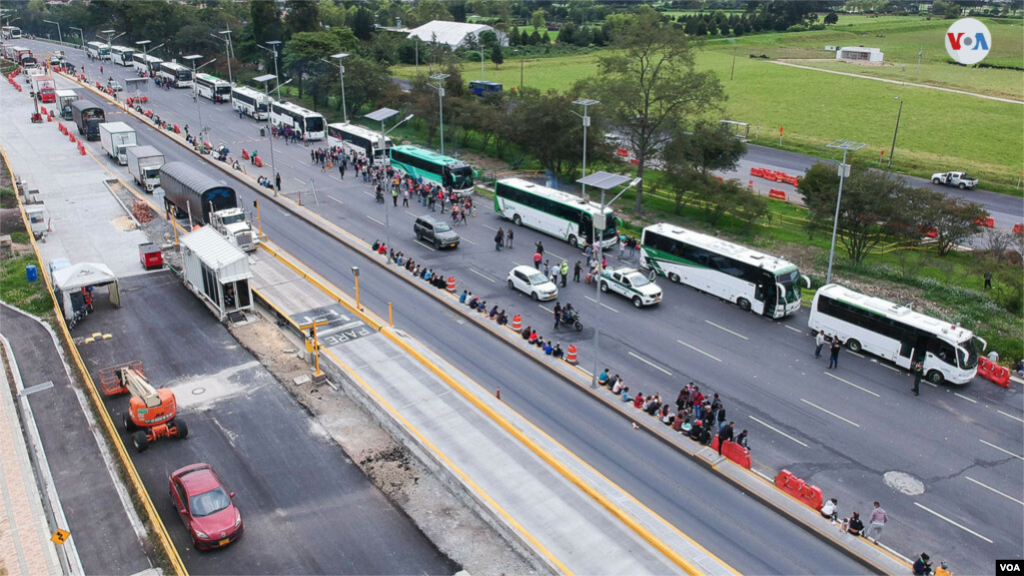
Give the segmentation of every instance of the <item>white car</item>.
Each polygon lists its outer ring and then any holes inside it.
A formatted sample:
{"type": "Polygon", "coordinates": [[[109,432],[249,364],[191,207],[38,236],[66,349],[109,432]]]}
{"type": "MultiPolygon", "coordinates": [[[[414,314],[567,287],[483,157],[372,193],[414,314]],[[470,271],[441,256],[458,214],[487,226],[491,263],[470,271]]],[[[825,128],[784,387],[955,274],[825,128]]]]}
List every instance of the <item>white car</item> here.
{"type": "Polygon", "coordinates": [[[601,275],[600,288],[602,292],[615,292],[631,300],[635,307],[639,308],[659,303],[663,296],[662,290],[646,276],[636,269],[627,267],[622,267],[607,270],[601,275]]]}
{"type": "Polygon", "coordinates": [[[945,173],[937,173],[932,175],[932,183],[937,185],[942,184],[949,186],[957,187],[961,189],[973,189],[978,183],[978,179],[972,177],[965,172],[949,172],[945,173]]]}
{"type": "Polygon", "coordinates": [[[514,268],[509,272],[507,282],[509,287],[527,294],[535,301],[546,301],[555,299],[558,295],[557,285],[541,272],[533,267],[520,265],[514,268]]]}

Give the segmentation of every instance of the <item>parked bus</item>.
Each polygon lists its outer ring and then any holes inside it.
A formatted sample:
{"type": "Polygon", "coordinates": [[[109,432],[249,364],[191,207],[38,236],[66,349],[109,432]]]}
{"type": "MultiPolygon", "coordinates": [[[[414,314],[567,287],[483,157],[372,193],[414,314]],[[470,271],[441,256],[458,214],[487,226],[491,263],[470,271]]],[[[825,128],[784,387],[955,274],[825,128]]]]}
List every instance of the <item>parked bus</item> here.
{"type": "Polygon", "coordinates": [[[429,150],[410,145],[392,146],[388,151],[391,165],[414,178],[422,178],[424,182],[429,182],[451,188],[456,193],[466,195],[473,193],[474,177],[473,169],[467,164],[450,157],[444,156],[429,150]]]}
{"type": "Polygon", "coordinates": [[[475,80],[469,82],[468,87],[471,92],[475,95],[480,96],[497,93],[499,94],[503,92],[503,84],[491,81],[475,80]]]}
{"type": "Polygon", "coordinates": [[[600,238],[595,238],[595,218],[600,224],[601,206],[575,195],[553,189],[518,178],[497,180],[495,187],[495,212],[519,226],[528,226],[544,233],[564,240],[576,247],[583,247],[586,243],[597,242],[604,248],[614,246],[617,241],[616,219],[611,208],[604,208],[604,223],[600,227],[600,238]]]}
{"type": "Polygon", "coordinates": [[[298,130],[309,141],[321,140],[325,138],[325,121],[322,115],[289,102],[272,102],[270,108],[270,122],[278,127],[289,126],[294,130],[298,130]]]}
{"type": "Polygon", "coordinates": [[[139,73],[144,73],[153,76],[159,71],[159,67],[163,60],[159,58],[141,53],[135,52],[132,56],[132,61],[134,69],[139,73]]]}
{"type": "Polygon", "coordinates": [[[157,74],[161,81],[171,82],[171,85],[176,88],[189,88],[193,86],[193,78],[191,69],[175,62],[161,62],[157,74]]]}
{"type": "Polygon", "coordinates": [[[955,384],[966,384],[973,380],[977,372],[979,354],[985,350],[987,343],[963,327],[916,312],[907,307],[856,292],[836,284],[831,284],[818,289],[812,304],[808,325],[814,331],[823,331],[827,337],[837,338],[852,351],[863,351],[892,362],[902,368],[911,369],[914,363],[921,362],[923,376],[937,385],[943,381],[955,384]]]}
{"type": "Polygon", "coordinates": [[[231,100],[233,108],[257,120],[267,120],[269,117],[269,108],[273,100],[272,98],[261,91],[251,88],[243,86],[236,86],[231,89],[231,100]]]}
{"type": "Polygon", "coordinates": [[[801,281],[810,281],[800,274],[795,264],[724,240],[665,223],[660,223],[644,228],[641,238],[641,265],[677,283],[682,283],[717,297],[737,304],[741,309],[771,318],[782,318],[799,310],[801,303],[801,281]]]}
{"type": "Polygon", "coordinates": [[[13,26],[2,26],[2,39],[18,39],[22,37],[22,34],[20,28],[13,26]]]}
{"type": "Polygon", "coordinates": [[[93,59],[106,60],[111,59],[110,52],[110,46],[101,42],[95,41],[86,43],[86,51],[93,59]]]}
{"type": "Polygon", "coordinates": [[[384,151],[391,149],[392,143],[391,138],[385,137],[384,150],[379,149],[380,133],[360,126],[346,123],[328,124],[328,141],[330,147],[341,147],[350,153],[359,152],[376,159],[380,159],[384,151]]]}
{"type": "Polygon", "coordinates": [[[133,48],[117,45],[111,47],[110,52],[112,62],[126,67],[133,65],[133,56],[135,52],[133,48]]]}
{"type": "Polygon", "coordinates": [[[211,75],[203,73],[197,73],[195,79],[198,95],[216,102],[226,102],[230,100],[231,96],[231,86],[228,82],[211,75]]]}

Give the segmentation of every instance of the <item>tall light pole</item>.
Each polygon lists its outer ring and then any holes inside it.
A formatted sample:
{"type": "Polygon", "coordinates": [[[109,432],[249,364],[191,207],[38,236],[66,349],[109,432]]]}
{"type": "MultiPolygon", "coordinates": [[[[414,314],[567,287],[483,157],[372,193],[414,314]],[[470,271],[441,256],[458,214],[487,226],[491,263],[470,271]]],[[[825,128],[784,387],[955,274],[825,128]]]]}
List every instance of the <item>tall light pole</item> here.
{"type": "Polygon", "coordinates": [[[481,45],[480,53],[481,57],[481,81],[485,81],[485,50],[482,44],[481,45]]]}
{"type": "Polygon", "coordinates": [[[209,34],[212,36],[220,40],[224,40],[226,44],[226,53],[229,76],[229,83],[233,86],[234,84],[232,75],[231,62],[233,55],[233,49],[230,35],[232,30],[219,31],[217,34],[209,34]],[[218,35],[226,35],[225,38],[218,35]]]}
{"type": "Polygon", "coordinates": [[[108,50],[113,47],[112,42],[113,40],[125,35],[126,31],[121,33],[114,37],[115,30],[104,30],[99,33],[107,36],[107,46],[108,50]]]}
{"type": "Polygon", "coordinates": [[[444,156],[444,143],[443,120],[443,98],[445,93],[443,81],[450,76],[447,74],[436,74],[429,77],[431,80],[435,80],[438,84],[435,88],[438,90],[439,98],[440,135],[441,146],[440,149],[440,153],[444,156]]]}
{"type": "Polygon", "coordinates": [[[888,163],[888,167],[891,168],[893,160],[894,150],[899,128],[903,105],[904,101],[899,97],[894,98],[900,100],[898,115],[895,128],[892,146],[888,163]]]}
{"type": "Polygon", "coordinates": [[[587,130],[591,123],[591,119],[588,114],[588,108],[601,103],[597,100],[591,99],[582,99],[573,101],[573,104],[583,106],[584,111],[582,115],[574,111],[572,113],[582,118],[583,126],[583,149],[582,172],[582,178],[580,181],[583,185],[582,192],[584,199],[587,199],[586,188],[586,162],[587,140],[587,130]]]}
{"type": "Polygon", "coordinates": [[[63,48],[63,44],[61,30],[59,22],[44,20],[44,22],[54,24],[56,25],[58,29],[59,43],[63,48]]]}
{"type": "MultiPolygon", "coordinates": [[[[413,117],[412,113],[386,131],[385,130],[385,120],[399,113],[395,110],[387,108],[382,108],[364,116],[371,120],[378,121],[382,124],[379,139],[379,149],[383,151],[387,149],[388,153],[386,166],[390,166],[390,149],[386,147],[387,134],[413,117]]],[[[387,253],[388,262],[391,263],[391,253],[389,213],[389,209],[387,206],[387,196],[391,196],[392,178],[388,175],[385,166],[385,207],[386,245],[389,250],[387,253]]],[[[382,155],[381,162],[386,161],[382,155]]]]}
{"type": "Polygon", "coordinates": [[[193,94],[197,109],[197,113],[199,122],[200,152],[204,154],[205,148],[205,142],[204,137],[205,129],[203,125],[201,114],[201,107],[198,100],[198,85],[196,81],[196,71],[214,62],[215,59],[209,61],[196,68],[196,61],[203,57],[200,55],[183,56],[183,59],[190,62],[192,66],[193,94]]]}
{"type": "Polygon", "coordinates": [[[79,35],[81,44],[80,49],[84,51],[85,50],[84,37],[84,31],[80,28],[74,27],[70,27],[69,25],[69,29],[79,31],[79,35]]]}
{"type": "MultiPolygon", "coordinates": [[[[274,62],[275,69],[274,78],[279,78],[278,69],[277,46],[282,42],[274,40],[276,41],[267,41],[266,44],[271,46],[271,49],[257,44],[257,47],[264,50],[272,53],[274,62]]],[[[278,81],[276,89],[277,93],[277,101],[280,102],[281,98],[280,91],[281,83],[278,81]]]]}
{"type": "Polygon", "coordinates": [[[345,71],[342,60],[350,55],[346,53],[340,53],[329,56],[337,61],[339,69],[341,88],[341,100],[343,112],[343,118],[345,123],[348,123],[347,114],[347,109],[345,95],[344,75],[345,71]]]}
{"type": "Polygon", "coordinates": [[[609,202],[605,201],[606,192],[611,189],[630,181],[629,177],[598,171],[588,177],[582,178],[576,181],[584,186],[588,184],[601,189],[601,199],[600,212],[603,222],[599,230],[598,225],[598,219],[594,219],[592,227],[592,242],[597,248],[596,252],[597,264],[596,268],[597,274],[594,322],[595,328],[595,349],[591,388],[597,388],[598,364],[600,357],[600,323],[598,319],[600,313],[601,285],[601,276],[603,272],[602,259],[602,243],[605,230],[610,224],[605,213],[608,203],[613,203],[627,191],[641,182],[641,178],[635,178],[609,202]]]}
{"type": "Polygon", "coordinates": [[[831,277],[836,241],[838,222],[844,178],[850,175],[850,166],[846,163],[847,153],[851,151],[856,151],[863,148],[868,144],[838,140],[827,145],[828,148],[839,149],[843,150],[843,160],[838,169],[838,173],[840,180],[836,204],[835,216],[830,248],[827,274],[826,281],[826,285],[831,283],[831,277]]]}
{"type": "MultiPolygon", "coordinates": [[[[268,132],[269,142],[271,154],[272,184],[276,196],[278,191],[276,187],[276,175],[277,175],[275,159],[274,158],[273,135],[272,127],[268,132]]],[[[264,94],[269,97],[268,86],[269,81],[278,79],[276,75],[267,74],[254,78],[253,81],[264,83],[264,94]]]]}

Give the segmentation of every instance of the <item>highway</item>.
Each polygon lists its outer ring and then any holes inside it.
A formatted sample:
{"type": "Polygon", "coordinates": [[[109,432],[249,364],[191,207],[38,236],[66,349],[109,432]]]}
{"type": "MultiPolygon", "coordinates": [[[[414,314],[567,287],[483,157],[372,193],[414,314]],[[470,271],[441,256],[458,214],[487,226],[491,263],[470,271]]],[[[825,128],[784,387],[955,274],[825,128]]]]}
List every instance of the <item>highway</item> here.
{"type": "MultiPolygon", "coordinates": [[[[1022,439],[1020,390],[1003,391],[980,379],[965,388],[926,388],[920,398],[909,397],[910,378],[886,365],[843,353],[841,371],[826,376],[823,362],[815,363],[804,312],[781,322],[763,320],[686,288],[666,285],[666,301],[655,309],[636,310],[625,300],[605,295],[601,312],[603,362],[624,376],[634,391],[658,391],[669,400],[688,379],[723,395],[731,419],[751,430],[754,458],[772,468],[787,468],[838,498],[843,514],[855,509],[866,515],[873,499],[882,500],[892,519],[884,541],[907,555],[920,548],[938,551],[964,571],[988,571],[993,558],[1016,554],[1022,547],[1020,505],[1005,495],[1019,495],[1024,484],[1019,463],[1022,439]],[[904,472],[922,481],[923,494],[903,483],[884,479],[891,472],[904,472]]],[[[713,477],[673,504],[649,499],[695,488],[669,479],[705,475],[700,469],[668,473],[670,465],[690,466],[676,454],[667,455],[621,420],[543,372],[531,375],[533,366],[476,331],[459,337],[457,331],[473,330],[451,320],[435,302],[363,263],[364,297],[378,311],[394,300],[399,323],[480,382],[502,382],[503,398],[575,452],[742,572],[752,571],[713,542],[737,530],[733,525],[712,527],[710,535],[691,528],[692,519],[719,515],[693,510],[694,501],[725,488],[713,477]],[[669,475],[659,483],[655,470],[669,475]],[[628,466],[631,454],[644,454],[628,466]]],[[[439,253],[411,242],[411,220],[420,209],[414,206],[389,212],[396,248],[449,275],[489,301],[524,316],[524,324],[547,327],[549,313],[503,287],[505,273],[515,263],[527,263],[538,234],[517,228],[516,249],[492,255],[492,229],[510,226],[481,205],[477,218],[458,230],[467,240],[457,251],[439,253]]],[[[312,209],[367,241],[385,237],[383,208],[365,193],[369,188],[308,167],[308,148],[281,146],[278,140],[274,149],[287,192],[316,181],[320,204],[312,209]]],[[[341,287],[350,285],[351,253],[275,208],[263,210],[264,228],[271,238],[341,287]]],[[[227,106],[200,100],[206,125],[214,126],[211,142],[226,141],[234,156],[242,146],[259,147],[265,160],[270,158],[253,122],[236,118],[227,106]]],[[[583,367],[593,366],[593,293],[572,285],[564,296],[582,309],[587,330],[579,334],[565,332],[556,338],[581,345],[583,367]]],[[[162,116],[194,124],[196,106],[185,91],[165,92],[150,89],[151,106],[162,116]]],[[[769,563],[777,546],[751,553],[754,571],[837,573],[835,558],[826,567],[788,566],[792,553],[769,563]]],[[[583,257],[549,237],[544,239],[548,255],[575,260],[583,257]]],[[[167,139],[140,137],[140,143],[151,143],[178,160],[167,139]]],[[[736,512],[736,498],[726,495],[714,501],[730,500],[722,516],[753,517],[736,512]]],[[[803,557],[827,558],[821,550],[803,557]]],[[[774,534],[780,521],[768,519],[774,534]]]]}

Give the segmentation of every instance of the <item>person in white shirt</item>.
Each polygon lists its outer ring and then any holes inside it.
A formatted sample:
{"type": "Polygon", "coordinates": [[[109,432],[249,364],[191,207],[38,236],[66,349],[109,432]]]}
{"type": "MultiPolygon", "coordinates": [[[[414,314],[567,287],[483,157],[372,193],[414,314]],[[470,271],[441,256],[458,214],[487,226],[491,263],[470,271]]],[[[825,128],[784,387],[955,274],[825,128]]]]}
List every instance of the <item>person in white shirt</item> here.
{"type": "Polygon", "coordinates": [[[822,349],[825,343],[825,339],[823,331],[818,331],[815,337],[815,342],[816,346],[815,353],[815,358],[820,358],[822,349]]]}
{"type": "Polygon", "coordinates": [[[838,503],[836,497],[826,501],[820,511],[821,516],[833,522],[837,520],[837,505],[838,503]]]}

